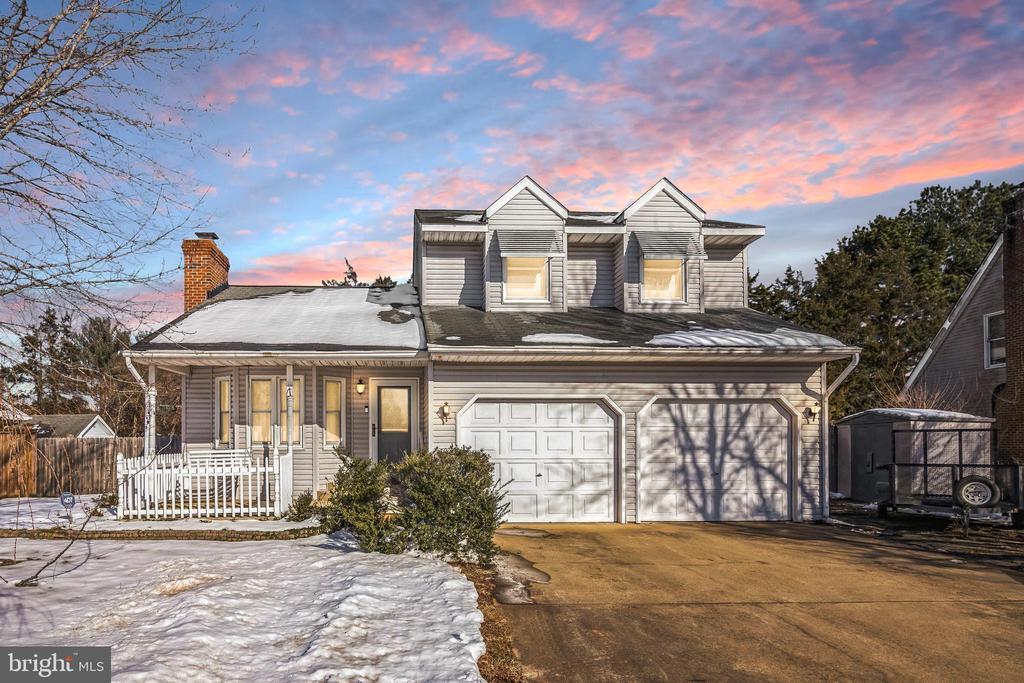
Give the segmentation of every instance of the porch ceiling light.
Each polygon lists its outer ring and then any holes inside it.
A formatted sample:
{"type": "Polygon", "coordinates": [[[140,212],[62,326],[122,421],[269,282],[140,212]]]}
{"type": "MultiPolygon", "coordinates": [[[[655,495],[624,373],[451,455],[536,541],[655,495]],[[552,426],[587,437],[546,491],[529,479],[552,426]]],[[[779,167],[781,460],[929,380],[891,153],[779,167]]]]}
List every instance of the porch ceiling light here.
{"type": "Polygon", "coordinates": [[[361,378],[357,380],[356,389],[357,394],[362,395],[365,391],[366,387],[364,379],[361,378]]]}

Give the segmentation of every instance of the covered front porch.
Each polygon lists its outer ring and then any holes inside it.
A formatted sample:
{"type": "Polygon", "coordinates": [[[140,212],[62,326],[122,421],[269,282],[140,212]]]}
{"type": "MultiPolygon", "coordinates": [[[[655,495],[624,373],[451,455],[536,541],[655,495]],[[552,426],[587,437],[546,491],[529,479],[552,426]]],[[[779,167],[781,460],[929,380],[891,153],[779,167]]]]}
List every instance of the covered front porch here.
{"type": "Polygon", "coordinates": [[[413,351],[358,357],[348,354],[314,354],[226,353],[207,351],[175,354],[164,352],[130,352],[125,358],[146,394],[146,448],[142,457],[118,459],[119,516],[127,518],[216,517],[280,517],[299,493],[324,491],[339,467],[339,449],[361,458],[398,461],[404,453],[426,445],[426,360],[413,351]],[[174,372],[182,378],[181,452],[159,452],[156,446],[154,408],[157,404],[156,381],[159,372],[174,372]]]}

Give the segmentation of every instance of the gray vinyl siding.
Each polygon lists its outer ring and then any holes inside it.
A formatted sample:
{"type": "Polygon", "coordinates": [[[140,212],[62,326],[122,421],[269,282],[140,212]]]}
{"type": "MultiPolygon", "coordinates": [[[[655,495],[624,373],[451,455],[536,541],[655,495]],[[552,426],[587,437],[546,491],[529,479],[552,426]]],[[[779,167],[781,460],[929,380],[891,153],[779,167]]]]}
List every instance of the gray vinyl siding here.
{"type": "Polygon", "coordinates": [[[948,408],[993,418],[992,403],[993,393],[998,386],[1006,382],[1006,367],[985,368],[984,316],[1004,310],[1003,274],[1002,259],[997,259],[954,324],[934,351],[933,356],[914,385],[944,396],[948,408]]]}
{"type": "Polygon", "coordinates": [[[483,248],[481,244],[427,244],[423,261],[423,282],[420,288],[423,303],[433,305],[461,305],[479,308],[483,303],[483,248]]]}
{"type": "MultiPolygon", "coordinates": [[[[422,367],[365,368],[331,367],[312,367],[294,366],[293,373],[295,378],[303,377],[303,394],[302,443],[293,449],[293,491],[295,495],[314,488],[315,480],[320,491],[333,476],[339,463],[332,449],[323,445],[322,380],[327,376],[346,379],[347,395],[345,441],[348,448],[357,457],[370,458],[369,387],[362,396],[356,393],[355,384],[359,378],[365,379],[368,386],[370,378],[401,377],[417,378],[420,382],[419,405],[425,407],[427,389],[422,367]]],[[[235,368],[192,367],[186,380],[183,410],[186,414],[184,440],[188,450],[211,450],[214,445],[214,377],[229,376],[232,380],[232,421],[235,426],[233,448],[248,448],[248,379],[255,377],[285,377],[285,367],[253,367],[235,368]]],[[[426,413],[420,409],[420,441],[425,444],[426,413]]]]}
{"type": "Polygon", "coordinates": [[[624,271],[625,277],[623,310],[630,312],[697,312],[701,310],[700,296],[701,278],[701,263],[695,259],[685,261],[685,301],[676,303],[670,302],[642,302],[642,281],[643,261],[638,242],[634,235],[629,235],[624,256],[624,271]]]}
{"type": "Polygon", "coordinates": [[[705,308],[710,309],[744,307],[746,303],[747,280],[745,266],[745,248],[707,248],[708,259],[703,263],[703,291],[705,308]]]}
{"type": "Polygon", "coordinates": [[[593,246],[577,245],[570,245],[566,271],[566,301],[568,307],[615,307],[614,281],[615,257],[613,249],[610,245],[593,246]]]}
{"type": "Polygon", "coordinates": [[[497,243],[496,230],[528,229],[533,230],[548,229],[562,231],[564,240],[564,225],[563,220],[529,190],[524,189],[488,219],[487,277],[485,294],[487,310],[498,311],[528,310],[535,311],[560,311],[565,309],[564,282],[564,257],[551,257],[549,277],[550,301],[543,303],[503,302],[503,265],[497,243]]]}
{"type": "Polygon", "coordinates": [[[631,233],[638,231],[700,232],[700,221],[663,191],[655,196],[626,220],[627,236],[624,263],[623,311],[632,312],[650,312],[659,311],[696,312],[701,310],[701,266],[696,260],[686,263],[686,301],[677,303],[646,303],[641,301],[642,287],[642,256],[637,239],[631,233]]]}
{"type": "MultiPolygon", "coordinates": [[[[670,364],[616,365],[522,365],[508,366],[435,363],[429,411],[432,445],[441,447],[455,443],[458,437],[458,419],[451,419],[445,425],[436,414],[442,404],[448,402],[454,416],[475,395],[535,400],[606,396],[625,414],[624,451],[622,455],[625,473],[623,486],[626,521],[636,521],[637,414],[654,396],[670,396],[678,398],[752,398],[781,396],[800,413],[820,400],[821,376],[819,366],[765,366],[745,365],[719,366],[670,364]]],[[[794,515],[802,519],[816,519],[822,516],[823,467],[820,423],[792,417],[794,428],[799,430],[798,469],[795,482],[799,498],[794,515]]]]}

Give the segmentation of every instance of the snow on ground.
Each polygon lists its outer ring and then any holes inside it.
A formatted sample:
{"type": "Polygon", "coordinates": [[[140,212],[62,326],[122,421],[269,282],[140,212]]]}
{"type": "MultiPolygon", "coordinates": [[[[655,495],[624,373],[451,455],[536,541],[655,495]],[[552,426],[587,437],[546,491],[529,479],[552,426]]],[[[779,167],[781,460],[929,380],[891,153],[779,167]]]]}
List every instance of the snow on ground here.
{"type": "MultiPolygon", "coordinates": [[[[290,522],[286,520],[262,520],[241,518],[122,520],[116,518],[116,509],[103,507],[103,515],[93,517],[85,528],[91,531],[131,531],[164,529],[179,530],[189,530],[280,531],[317,526],[318,521],[314,519],[298,522],[290,522]]],[[[44,529],[61,526],[68,527],[67,512],[56,498],[0,498],[0,528],[44,529]]],[[[77,500],[71,511],[72,523],[76,529],[84,522],[89,511],[96,506],[97,497],[85,496],[77,500]]]]}
{"type": "Polygon", "coordinates": [[[616,344],[616,341],[599,339],[585,335],[573,333],[536,333],[522,337],[522,341],[528,343],[576,344],[616,344]]]}
{"type": "Polygon", "coordinates": [[[16,559],[34,558],[0,569],[8,584],[0,584],[0,641],[5,645],[111,645],[115,681],[277,680],[481,680],[475,662],[484,651],[475,587],[454,569],[439,561],[405,555],[392,556],[359,552],[350,536],[320,536],[295,541],[227,542],[128,541],[78,541],[59,563],[46,571],[38,587],[16,588],[12,583],[31,574],[64,545],[63,541],[0,540],[0,560],[16,559]]]}

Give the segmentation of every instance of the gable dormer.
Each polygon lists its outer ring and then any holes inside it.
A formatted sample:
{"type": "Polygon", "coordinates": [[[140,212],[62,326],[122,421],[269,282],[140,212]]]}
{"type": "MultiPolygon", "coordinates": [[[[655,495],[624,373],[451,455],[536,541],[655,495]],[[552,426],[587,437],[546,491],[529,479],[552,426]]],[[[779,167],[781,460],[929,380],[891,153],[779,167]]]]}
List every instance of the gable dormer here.
{"type": "Polygon", "coordinates": [[[529,176],[525,176],[484,211],[487,234],[485,241],[485,310],[502,311],[528,310],[543,311],[565,311],[565,267],[566,253],[565,222],[569,210],[529,176]]]}
{"type": "Polygon", "coordinates": [[[621,308],[626,311],[702,311],[702,262],[707,258],[701,233],[701,224],[706,215],[703,209],[668,180],[663,178],[623,210],[617,218],[625,228],[619,257],[622,261],[617,270],[621,275],[621,308]]]}

